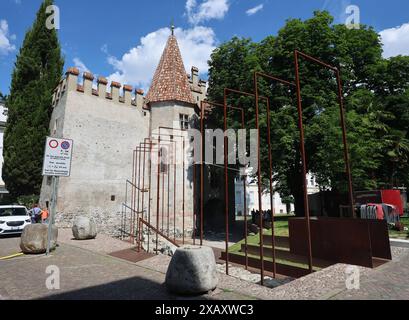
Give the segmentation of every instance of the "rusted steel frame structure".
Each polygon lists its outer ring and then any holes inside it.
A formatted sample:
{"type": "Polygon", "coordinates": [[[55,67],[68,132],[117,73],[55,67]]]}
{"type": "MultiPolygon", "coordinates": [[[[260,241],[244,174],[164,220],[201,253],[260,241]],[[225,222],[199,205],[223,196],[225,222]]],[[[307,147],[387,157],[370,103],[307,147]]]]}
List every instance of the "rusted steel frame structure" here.
{"type": "MultiPolygon", "coordinates": [[[[130,229],[130,235],[129,242],[132,244],[134,242],[132,228],[133,230],[133,214],[132,212],[134,207],[134,200],[136,196],[135,193],[135,188],[132,187],[131,190],[131,210],[130,229]]],[[[136,169],[137,163],[136,165],[137,157],[137,146],[136,148],[133,152],[133,156],[132,175],[132,184],[135,185],[136,185],[136,169]]],[[[125,201],[126,204],[127,200],[127,198],[125,201]]]]}
{"type": "MultiPolygon", "coordinates": [[[[156,145],[147,138],[145,138],[144,142],[140,143],[139,152],[144,154],[143,159],[143,165],[142,184],[143,188],[137,190],[142,193],[142,208],[144,207],[144,197],[146,192],[149,192],[148,199],[149,201],[147,214],[149,223],[150,221],[150,206],[151,184],[151,178],[150,180],[151,172],[151,154],[153,150],[152,146],[156,145]],[[149,184],[147,190],[145,187],[145,181],[146,159],[146,153],[150,154],[149,155],[149,184]]],[[[141,247],[143,227],[139,222],[141,220],[137,219],[138,225],[138,251],[140,251],[141,247]]],[[[148,246],[147,250],[149,251],[149,243],[150,236],[148,233],[148,246]]],[[[142,216],[145,211],[144,208],[141,212],[142,216]]],[[[139,180],[141,178],[139,175],[139,180]]]]}
{"type": "MultiPolygon", "coordinates": [[[[183,173],[182,182],[183,186],[182,187],[182,221],[182,243],[185,244],[185,178],[186,174],[185,172],[186,166],[185,159],[185,155],[183,152],[183,160],[182,169],[183,173]]],[[[163,130],[172,131],[170,132],[176,131],[181,132],[186,134],[187,130],[169,127],[162,126],[158,128],[160,129],[158,134],[152,134],[154,135],[158,135],[159,137],[162,135],[161,131],[163,130]]],[[[185,151],[186,144],[186,140],[187,136],[179,135],[168,134],[168,135],[173,135],[171,136],[181,138],[182,146],[182,150],[185,151]]],[[[193,211],[192,216],[193,214],[193,224],[195,223],[195,214],[193,211]]],[[[195,184],[195,178],[197,177],[193,177],[193,184],[195,184]]],[[[174,207],[176,207],[176,201],[174,201],[174,207]]],[[[194,231],[195,229],[195,225],[193,225],[193,229],[194,231]]],[[[174,189],[175,191],[176,189],[176,185],[174,189]]],[[[174,232],[177,229],[175,228],[174,232]]],[[[174,196],[175,198],[175,194],[174,192],[174,196]]],[[[194,207],[193,210],[194,211],[194,207]]]]}
{"type": "Polygon", "coordinates": [[[160,235],[168,241],[177,247],[179,247],[179,245],[167,236],[162,232],[153,226],[148,222],[141,218],[140,217],[139,222],[140,224],[144,224],[145,225],[150,229],[154,231],[155,233],[160,235]]]}
{"type": "MultiPolygon", "coordinates": [[[[162,140],[158,139],[158,143],[154,143],[151,139],[145,138],[145,142],[140,145],[149,145],[149,156],[150,154],[149,161],[149,193],[148,216],[148,223],[150,223],[150,209],[151,187],[151,168],[152,170],[151,163],[151,158],[153,149],[152,148],[153,145],[157,145],[158,159],[160,159],[161,147],[161,142],[167,141],[163,139],[162,140]],[[146,141],[149,141],[148,144],[146,141]]],[[[138,229],[139,231],[138,248],[140,251],[141,242],[142,226],[139,222],[138,229]]],[[[159,206],[157,201],[157,228],[152,230],[159,230],[159,206]]],[[[143,184],[144,186],[145,172],[145,163],[144,161],[143,172],[143,184]]],[[[158,251],[158,241],[156,242],[156,251],[158,251]]],[[[161,161],[158,161],[158,166],[160,170],[161,161]]],[[[142,207],[144,204],[144,198],[142,198],[142,207]]],[[[160,173],[158,170],[158,180],[160,177],[160,173]]],[[[159,197],[159,189],[157,191],[157,197],[159,197]]],[[[149,233],[148,235],[148,247],[149,245],[149,233]]],[[[144,188],[142,192],[147,192],[144,188]]],[[[146,147],[144,147],[145,153],[146,151],[146,147]]],[[[158,239],[158,232],[156,238],[158,239]]],[[[157,187],[159,188],[159,183],[157,187]]],[[[139,175],[139,179],[141,178],[139,175]]],[[[149,250],[149,246],[147,249],[149,250]]]]}
{"type": "Polygon", "coordinates": [[[338,95],[341,119],[341,123],[344,149],[344,159],[347,173],[350,207],[351,213],[355,218],[353,199],[353,195],[352,178],[350,169],[350,165],[348,147],[346,135],[346,131],[342,87],[339,69],[324,62],[316,58],[310,56],[297,50],[294,51],[296,87],[297,95],[297,105],[299,121],[300,139],[300,146],[302,159],[303,181],[304,203],[304,208],[306,220],[306,225],[308,238],[309,266],[312,273],[312,255],[311,232],[309,206],[306,175],[307,177],[306,159],[304,135],[303,114],[301,91],[300,78],[299,58],[301,57],[306,60],[312,62],[332,71],[334,71],[336,75],[338,90],[338,95]]]}
{"type": "MultiPolygon", "coordinates": [[[[200,113],[201,117],[200,121],[201,133],[201,164],[200,181],[201,179],[200,194],[201,199],[200,202],[200,245],[203,245],[203,237],[204,229],[203,231],[204,217],[204,156],[203,158],[205,142],[204,121],[204,115],[205,111],[204,109],[205,105],[217,107],[224,108],[224,104],[216,103],[208,101],[201,101],[201,109],[200,113]]],[[[247,210],[246,187],[246,176],[243,182],[244,197],[245,225],[245,238],[246,248],[245,253],[246,261],[248,261],[247,248],[247,210]]],[[[237,110],[241,112],[241,125],[242,129],[245,129],[245,125],[244,121],[245,117],[244,112],[244,107],[239,107],[227,106],[228,109],[237,110]]],[[[248,269],[248,264],[246,263],[246,269],[248,269]]]]}
{"type": "MultiPolygon", "coordinates": [[[[157,178],[156,209],[156,230],[159,231],[160,209],[160,179],[162,160],[162,151],[163,151],[162,147],[166,141],[159,136],[157,139],[158,151],[157,149],[158,154],[157,169],[157,178]]],[[[159,235],[158,231],[157,233],[156,231],[156,253],[158,253],[159,235]]],[[[171,144],[165,143],[165,145],[169,146],[171,144]]],[[[161,236],[164,233],[160,232],[161,236]]],[[[162,189],[162,194],[164,194],[164,192],[162,189]]],[[[162,185],[162,188],[164,188],[164,185],[162,185]]],[[[162,215],[163,217],[163,213],[162,211],[162,215]]],[[[164,199],[161,200],[164,201],[164,199]]],[[[163,225],[163,220],[162,223],[163,225]]]]}
{"type": "MultiPolygon", "coordinates": [[[[136,217],[142,212],[135,210],[135,209],[132,205],[132,201],[130,205],[127,205],[127,197],[125,197],[125,203],[122,204],[122,207],[126,207],[125,208],[130,210],[130,221],[129,240],[133,245],[135,238],[135,222],[137,218],[136,217]]],[[[136,195],[136,192],[142,192],[142,190],[136,185],[132,182],[130,180],[126,180],[126,194],[128,191],[128,185],[130,185],[131,189],[131,193],[133,189],[135,193],[136,195]]],[[[126,226],[125,227],[126,222],[123,222],[123,230],[125,230],[126,226]]],[[[126,211],[125,214],[126,216],[126,211]]]]}
{"type": "MultiPolygon", "coordinates": [[[[176,241],[176,191],[175,193],[176,187],[177,176],[176,173],[176,162],[174,159],[173,168],[174,172],[173,183],[174,183],[173,190],[174,190],[173,195],[173,203],[174,203],[173,207],[174,225],[174,241],[176,241]]],[[[162,134],[162,135],[171,137],[171,136],[175,137],[175,135],[166,134],[162,134]]],[[[176,151],[176,141],[174,141],[175,145],[175,153],[176,151]]],[[[182,136],[176,136],[179,137],[184,137],[182,136]]],[[[153,135],[155,135],[154,133],[153,135]]],[[[171,139],[170,141],[172,141],[171,139]]]]}
{"type": "MultiPolygon", "coordinates": [[[[131,210],[130,221],[130,225],[129,242],[134,245],[135,241],[135,225],[138,221],[136,216],[139,214],[139,206],[137,208],[136,203],[138,197],[138,204],[139,204],[140,184],[139,180],[137,183],[137,171],[138,165],[140,170],[141,154],[140,156],[139,147],[137,147],[133,152],[132,180],[132,181],[127,180],[127,184],[131,184],[131,202],[130,206],[125,206],[131,210]],[[139,155],[139,160],[137,159],[139,155]]],[[[124,203],[127,204],[127,195],[124,203]]],[[[128,192],[126,188],[126,195],[128,192]]]]}
{"type": "MultiPolygon", "coordinates": [[[[272,174],[273,170],[272,166],[271,137],[271,125],[270,108],[269,101],[267,98],[267,136],[268,146],[269,168],[269,177],[270,199],[272,219],[272,248],[273,270],[273,274],[276,278],[276,271],[275,232],[274,210],[273,203],[273,185],[272,174]]],[[[270,81],[277,82],[284,85],[292,87],[296,85],[294,83],[260,72],[254,72],[255,99],[256,107],[256,126],[258,130],[259,128],[259,77],[265,78],[270,81]]],[[[258,156],[260,161],[259,145],[258,148],[258,156]]],[[[261,170],[260,163],[259,163],[259,174],[261,170]]],[[[260,182],[259,184],[259,193],[260,191],[260,182]]],[[[260,174],[257,178],[260,179],[260,174]]],[[[260,136],[259,138],[259,144],[260,142],[260,136]]],[[[259,199],[259,200],[261,204],[260,197],[259,199]]]]}
{"type": "MultiPolygon", "coordinates": [[[[164,136],[172,137],[181,138],[182,145],[183,151],[185,148],[185,141],[186,137],[182,135],[178,135],[167,133],[161,133],[162,130],[173,131],[179,131],[186,132],[186,130],[168,127],[159,127],[159,133],[157,134],[155,133],[151,134],[159,137],[164,136]]],[[[183,156],[183,166],[182,170],[183,172],[182,179],[183,187],[182,206],[183,224],[182,239],[182,243],[185,244],[185,231],[184,229],[185,211],[185,159],[183,156]]],[[[176,152],[177,146],[176,141],[174,141],[175,145],[175,150],[174,159],[175,157],[174,166],[174,186],[173,190],[174,190],[173,194],[174,198],[174,241],[176,241],[176,180],[176,152]]]]}
{"type": "Polygon", "coordinates": [[[145,147],[146,143],[140,143],[139,147],[134,150],[133,171],[132,184],[136,186],[132,188],[132,193],[131,206],[133,214],[131,218],[131,235],[130,242],[133,243],[135,242],[135,234],[134,229],[136,223],[139,232],[138,216],[137,218],[134,214],[139,215],[140,211],[140,193],[142,193],[142,200],[145,192],[144,186],[144,182],[142,189],[141,186],[140,172],[141,170],[141,154],[144,153],[143,160],[143,170],[145,170],[145,161],[146,149],[145,147]]]}
{"type": "MultiPolygon", "coordinates": [[[[256,130],[258,130],[258,143],[257,150],[258,172],[258,188],[259,210],[260,238],[260,271],[261,279],[260,284],[263,285],[264,283],[264,260],[263,227],[262,197],[261,184],[261,172],[260,149],[260,139],[259,122],[258,120],[259,116],[258,103],[256,106],[256,130]]],[[[227,148],[228,140],[225,136],[225,144],[224,148],[225,154],[225,206],[226,228],[226,274],[228,274],[228,268],[229,256],[228,247],[229,233],[228,235],[229,228],[228,213],[229,215],[228,201],[229,199],[228,188],[227,155],[227,148]]],[[[266,104],[269,113],[270,106],[268,97],[260,96],[261,97],[256,97],[256,94],[233,89],[229,88],[224,88],[224,130],[227,131],[227,98],[229,94],[235,94],[245,96],[253,97],[258,98],[255,100],[262,99],[266,100],[266,104]]],[[[270,203],[271,211],[273,213],[273,203],[270,203]]],[[[275,246],[271,249],[275,252],[275,246]]],[[[271,153],[270,148],[267,152],[271,153]]],[[[273,192],[272,188],[269,192],[273,192]]],[[[274,266],[275,265],[275,261],[273,261],[274,266]]],[[[267,135],[270,135],[269,131],[267,135]]],[[[274,277],[276,276],[274,273],[274,277]]]]}
{"type": "MultiPolygon", "coordinates": [[[[172,144],[173,144],[173,149],[172,147],[173,152],[172,157],[173,164],[174,178],[174,185],[176,185],[176,160],[175,162],[176,154],[176,140],[164,139],[161,138],[160,142],[166,142],[168,146],[172,144]]],[[[167,197],[167,208],[168,206],[167,215],[167,234],[169,238],[169,234],[170,220],[169,210],[170,204],[169,206],[170,192],[170,169],[171,165],[170,163],[165,165],[169,166],[168,167],[168,181],[167,186],[168,184],[167,197]]],[[[163,226],[164,222],[164,181],[163,176],[164,178],[164,173],[162,173],[162,231],[164,230],[163,226]]],[[[176,238],[175,235],[175,229],[174,232],[174,239],[176,238]]],[[[159,145],[159,149],[161,149],[161,145],[159,145]]],[[[174,211],[174,217],[175,215],[175,209],[174,211]]],[[[164,135],[167,136],[172,136],[170,135],[164,135]]],[[[174,193],[175,195],[175,190],[174,193]]]]}
{"type": "MultiPolygon", "coordinates": [[[[337,81],[338,96],[338,100],[340,111],[340,120],[341,124],[343,141],[344,149],[344,156],[345,166],[348,183],[349,202],[351,213],[355,219],[356,217],[354,205],[353,186],[350,160],[346,129],[345,113],[343,93],[343,89],[340,72],[339,68],[330,65],[295,49],[295,58],[298,77],[297,78],[298,80],[297,85],[298,91],[301,92],[300,87],[299,67],[298,60],[299,56],[305,59],[320,65],[335,72],[335,74],[337,81]]],[[[299,93],[298,97],[300,106],[302,104],[301,93],[299,93]]]]}
{"type": "Polygon", "coordinates": [[[137,223],[138,221],[136,216],[138,216],[139,212],[139,208],[136,208],[136,200],[138,196],[138,203],[139,201],[140,180],[137,185],[137,167],[139,166],[140,169],[140,160],[141,156],[140,155],[139,149],[137,146],[135,150],[134,149],[133,169],[131,199],[131,211],[132,211],[130,223],[130,243],[134,245],[135,239],[135,232],[134,228],[135,226],[135,222],[137,223]],[[138,157],[139,155],[139,159],[138,161],[138,157]]]}

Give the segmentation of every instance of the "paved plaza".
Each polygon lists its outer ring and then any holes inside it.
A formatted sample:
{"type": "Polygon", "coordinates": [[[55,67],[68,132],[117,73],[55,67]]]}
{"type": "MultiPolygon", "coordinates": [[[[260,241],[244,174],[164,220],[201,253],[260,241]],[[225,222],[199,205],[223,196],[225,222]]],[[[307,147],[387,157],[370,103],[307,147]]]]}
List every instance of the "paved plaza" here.
{"type": "MultiPolygon", "coordinates": [[[[128,300],[159,299],[169,300],[190,299],[221,300],[251,300],[288,299],[292,300],[357,299],[409,299],[409,278],[407,272],[409,264],[409,249],[393,247],[394,260],[374,270],[360,267],[360,290],[347,290],[345,283],[345,271],[348,265],[338,264],[311,275],[271,289],[220,273],[220,285],[214,292],[198,297],[180,297],[168,293],[164,285],[165,275],[170,258],[162,255],[134,263],[107,255],[112,250],[128,249],[130,245],[121,241],[100,235],[94,240],[78,242],[72,240],[67,230],[61,230],[59,248],[48,257],[44,255],[34,256],[20,256],[6,260],[0,260],[0,299],[122,299],[128,300]],[[46,281],[49,276],[46,272],[48,266],[57,266],[60,272],[60,290],[47,290],[46,281]]],[[[0,258],[19,252],[19,237],[0,238],[0,258]]]]}

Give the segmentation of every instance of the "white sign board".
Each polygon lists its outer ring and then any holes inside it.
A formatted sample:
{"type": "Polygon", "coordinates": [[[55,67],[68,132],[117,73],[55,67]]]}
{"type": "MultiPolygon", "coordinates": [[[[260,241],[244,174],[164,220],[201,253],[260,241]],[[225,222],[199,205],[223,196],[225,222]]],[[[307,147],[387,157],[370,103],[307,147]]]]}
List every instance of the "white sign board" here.
{"type": "Polygon", "coordinates": [[[70,176],[73,145],[73,141],[69,139],[59,139],[55,138],[47,137],[44,157],[43,168],[43,176],[51,176],[68,177],[70,176]]]}

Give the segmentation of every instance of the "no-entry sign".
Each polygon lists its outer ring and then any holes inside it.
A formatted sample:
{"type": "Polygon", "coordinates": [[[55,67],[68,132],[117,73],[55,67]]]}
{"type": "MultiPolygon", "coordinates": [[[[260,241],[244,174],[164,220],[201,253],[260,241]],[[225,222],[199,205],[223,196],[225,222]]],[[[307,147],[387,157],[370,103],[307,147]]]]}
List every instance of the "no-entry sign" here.
{"type": "Polygon", "coordinates": [[[73,144],[73,140],[67,139],[60,139],[49,137],[47,137],[44,157],[43,166],[43,176],[50,176],[69,177],[70,175],[73,144]]]}

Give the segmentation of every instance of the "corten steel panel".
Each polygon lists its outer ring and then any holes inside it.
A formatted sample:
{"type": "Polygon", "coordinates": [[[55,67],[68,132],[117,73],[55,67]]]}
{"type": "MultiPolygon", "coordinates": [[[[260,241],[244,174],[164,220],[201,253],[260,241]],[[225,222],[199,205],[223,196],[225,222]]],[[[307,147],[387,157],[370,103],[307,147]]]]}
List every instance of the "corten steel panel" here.
{"type": "MultiPolygon", "coordinates": [[[[345,263],[373,268],[371,243],[370,238],[370,224],[366,220],[330,218],[318,218],[316,219],[311,219],[311,229],[312,249],[313,257],[340,263],[345,263]]],[[[305,222],[304,218],[293,218],[289,220],[290,244],[290,251],[295,254],[303,255],[307,255],[308,251],[305,241],[305,222]]],[[[374,237],[383,237],[383,233],[378,234],[374,228],[374,237]]]]}
{"type": "Polygon", "coordinates": [[[368,220],[370,235],[372,251],[372,256],[375,257],[390,260],[392,260],[391,249],[388,228],[386,221],[372,220],[368,220]]]}

